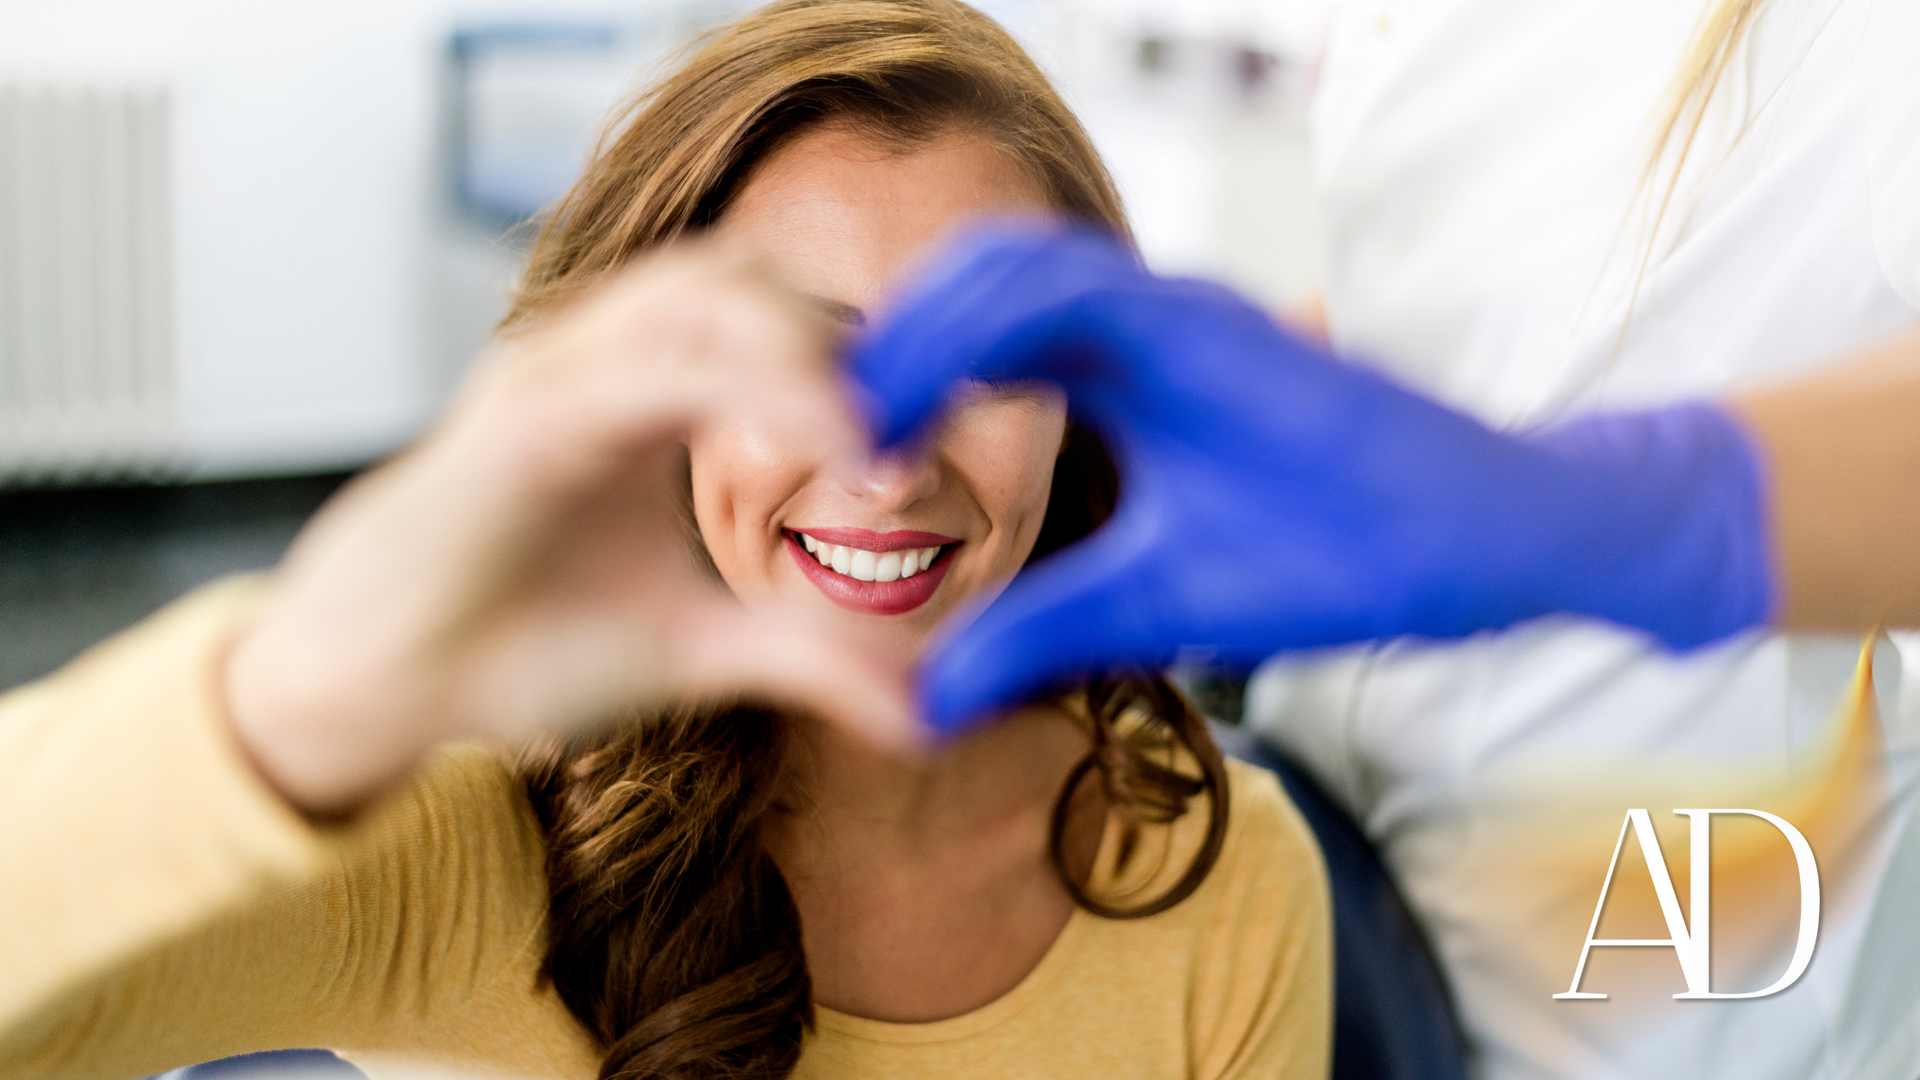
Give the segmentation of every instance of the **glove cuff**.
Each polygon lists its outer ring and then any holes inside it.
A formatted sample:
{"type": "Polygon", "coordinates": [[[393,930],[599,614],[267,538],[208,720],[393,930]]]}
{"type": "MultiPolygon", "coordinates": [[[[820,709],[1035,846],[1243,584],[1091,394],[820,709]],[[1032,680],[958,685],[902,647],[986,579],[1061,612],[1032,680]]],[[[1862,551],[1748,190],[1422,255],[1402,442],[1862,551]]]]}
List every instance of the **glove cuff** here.
{"type": "Polygon", "coordinates": [[[1768,623],[1779,600],[1771,532],[1767,480],[1757,443],[1727,411],[1713,404],[1689,403],[1651,411],[1594,415],[1537,432],[1527,439],[1570,464],[1578,477],[1560,493],[1580,504],[1565,506],[1566,520],[1577,523],[1565,553],[1566,608],[1646,630],[1674,649],[1692,649],[1768,623]]]}

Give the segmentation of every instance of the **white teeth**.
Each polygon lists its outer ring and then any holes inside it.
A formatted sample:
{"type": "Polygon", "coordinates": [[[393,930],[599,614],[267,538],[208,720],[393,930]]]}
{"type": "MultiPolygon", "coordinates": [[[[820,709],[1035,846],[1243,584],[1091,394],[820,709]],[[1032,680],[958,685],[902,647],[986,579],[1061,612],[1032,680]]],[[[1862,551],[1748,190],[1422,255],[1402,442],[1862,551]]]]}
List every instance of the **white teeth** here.
{"type": "Polygon", "coordinates": [[[799,536],[805,549],[822,564],[841,574],[863,581],[889,582],[909,578],[929,568],[942,550],[938,546],[881,553],[823,542],[801,532],[799,536]]]}

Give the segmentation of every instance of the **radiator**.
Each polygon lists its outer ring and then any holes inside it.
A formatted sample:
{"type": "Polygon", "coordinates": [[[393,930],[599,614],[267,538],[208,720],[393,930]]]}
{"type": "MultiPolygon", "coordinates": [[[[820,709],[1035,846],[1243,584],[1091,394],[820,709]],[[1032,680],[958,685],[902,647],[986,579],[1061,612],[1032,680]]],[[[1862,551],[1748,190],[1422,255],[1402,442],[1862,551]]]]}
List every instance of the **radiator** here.
{"type": "Polygon", "coordinates": [[[180,468],[171,167],[171,97],[165,86],[10,82],[0,77],[0,484],[164,476],[180,468]]]}

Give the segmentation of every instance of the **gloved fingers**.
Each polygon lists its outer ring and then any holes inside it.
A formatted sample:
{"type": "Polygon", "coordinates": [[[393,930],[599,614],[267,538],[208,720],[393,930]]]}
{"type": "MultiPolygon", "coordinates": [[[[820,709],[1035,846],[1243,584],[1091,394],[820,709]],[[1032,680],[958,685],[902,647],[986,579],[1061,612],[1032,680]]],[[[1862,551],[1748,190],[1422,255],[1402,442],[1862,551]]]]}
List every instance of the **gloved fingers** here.
{"type": "Polygon", "coordinates": [[[1129,664],[1160,666],[1173,648],[1155,638],[1152,611],[1153,575],[1160,560],[1149,550],[1138,530],[1110,526],[1025,572],[971,621],[958,621],[935,642],[919,672],[919,702],[926,721],[939,733],[954,734],[983,716],[1078,676],[1129,664]]]}
{"type": "Polygon", "coordinates": [[[1074,302],[1107,289],[1134,287],[1146,279],[1132,252],[1110,237],[1091,231],[1025,223],[1003,223],[974,230],[945,252],[900,295],[872,331],[853,344],[847,371],[881,448],[908,437],[939,411],[958,381],[1042,378],[1062,383],[1072,394],[1072,381],[1100,364],[1091,340],[1071,318],[1074,302]]]}

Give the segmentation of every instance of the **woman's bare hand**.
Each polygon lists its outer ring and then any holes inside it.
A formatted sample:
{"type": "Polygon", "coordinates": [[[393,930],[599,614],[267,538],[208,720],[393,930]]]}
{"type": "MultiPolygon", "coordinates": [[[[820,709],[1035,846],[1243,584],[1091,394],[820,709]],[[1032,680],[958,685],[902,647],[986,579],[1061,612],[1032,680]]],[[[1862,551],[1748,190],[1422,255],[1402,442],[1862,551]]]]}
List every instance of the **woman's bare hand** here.
{"type": "Polygon", "coordinates": [[[733,253],[701,245],[656,255],[622,272],[580,302],[499,346],[475,373],[443,421],[413,449],[353,484],[309,524],[276,574],[268,602],[228,656],[226,686],[236,730],[263,772],[293,802],[315,813],[346,811],[401,777],[436,743],[463,736],[519,737],[606,717],[612,710],[673,699],[749,695],[809,709],[878,743],[900,745],[915,738],[905,674],[882,650],[867,651],[793,610],[745,610],[702,569],[684,502],[685,438],[709,416],[750,413],[852,462],[862,451],[859,430],[833,380],[828,324],[733,253]]]}

